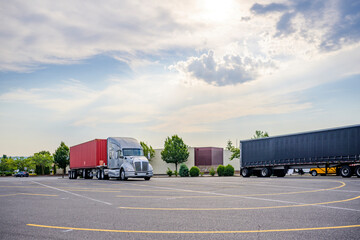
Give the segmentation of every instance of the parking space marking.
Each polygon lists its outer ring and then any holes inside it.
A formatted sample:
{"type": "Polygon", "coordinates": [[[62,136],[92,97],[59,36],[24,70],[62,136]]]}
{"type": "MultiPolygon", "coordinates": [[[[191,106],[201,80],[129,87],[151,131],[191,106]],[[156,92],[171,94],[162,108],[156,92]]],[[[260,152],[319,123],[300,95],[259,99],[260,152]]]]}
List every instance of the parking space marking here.
{"type": "MultiPolygon", "coordinates": [[[[301,207],[310,206],[325,205],[329,204],[338,203],[352,201],[356,199],[360,199],[360,196],[357,196],[357,197],[341,200],[326,202],[317,203],[301,204],[287,205],[277,206],[259,207],[237,208],[157,208],[135,207],[117,207],[121,209],[138,210],[150,210],[169,211],[214,211],[235,210],[251,210],[272,209],[282,208],[301,207]]],[[[354,211],[359,211],[360,213],[360,210],[354,209],[340,208],[342,209],[354,211]]],[[[260,200],[267,200],[269,199],[257,199],[260,200]]],[[[279,201],[277,200],[269,200],[271,201],[279,201]]],[[[329,208],[333,208],[335,207],[331,207],[329,208]]]]}
{"type": "Polygon", "coordinates": [[[144,230],[122,230],[104,229],[82,228],[65,227],[57,226],[53,226],[34,224],[26,224],[27,226],[43,228],[57,229],[68,230],[87,231],[100,232],[126,233],[143,233],[166,234],[215,234],[238,233],[258,233],[281,232],[286,232],[303,231],[326,230],[341,229],[352,228],[356,228],[360,227],[360,225],[333,226],[325,227],[300,228],[284,229],[279,229],[257,230],[240,230],[218,231],[176,231],[144,230]]]}

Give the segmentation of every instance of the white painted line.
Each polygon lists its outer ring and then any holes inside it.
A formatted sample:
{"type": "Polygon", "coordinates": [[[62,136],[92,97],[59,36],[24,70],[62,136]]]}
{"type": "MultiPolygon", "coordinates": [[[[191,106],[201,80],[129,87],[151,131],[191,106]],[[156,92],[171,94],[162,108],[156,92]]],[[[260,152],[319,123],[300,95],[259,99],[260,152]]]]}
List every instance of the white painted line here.
{"type": "Polygon", "coordinates": [[[50,186],[40,183],[34,181],[30,181],[32,182],[43,186],[46,187],[59,191],[60,191],[70,194],[80,197],[85,198],[89,200],[95,201],[101,203],[108,205],[112,205],[112,204],[107,202],[95,199],[85,196],[71,192],[65,190],[50,186]]]}

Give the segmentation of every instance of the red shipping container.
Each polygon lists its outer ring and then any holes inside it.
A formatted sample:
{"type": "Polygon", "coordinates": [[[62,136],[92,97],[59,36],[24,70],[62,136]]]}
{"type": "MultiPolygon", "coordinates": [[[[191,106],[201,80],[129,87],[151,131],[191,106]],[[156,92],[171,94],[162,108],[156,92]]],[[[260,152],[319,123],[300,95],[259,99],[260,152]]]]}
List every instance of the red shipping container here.
{"type": "Polygon", "coordinates": [[[83,168],[95,168],[95,167],[103,164],[107,165],[107,139],[96,139],[91,141],[70,147],[70,169],[83,168]]]}

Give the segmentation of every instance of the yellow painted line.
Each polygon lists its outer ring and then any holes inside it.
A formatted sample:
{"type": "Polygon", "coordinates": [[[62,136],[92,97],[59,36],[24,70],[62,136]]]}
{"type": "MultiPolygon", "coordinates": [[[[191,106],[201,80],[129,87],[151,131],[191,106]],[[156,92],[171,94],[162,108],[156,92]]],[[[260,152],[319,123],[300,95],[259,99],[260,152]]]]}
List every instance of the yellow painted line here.
{"type": "Polygon", "coordinates": [[[177,196],[140,196],[142,195],[138,196],[122,195],[118,195],[115,197],[124,198],[175,198],[173,199],[178,198],[212,198],[229,197],[227,196],[179,196],[181,195],[177,196]]]}
{"type": "Polygon", "coordinates": [[[18,193],[22,195],[38,196],[59,196],[57,195],[43,194],[37,194],[23,193],[18,193]]]}
{"type": "Polygon", "coordinates": [[[167,234],[213,234],[236,233],[257,233],[280,232],[285,232],[302,231],[325,230],[340,229],[351,228],[355,228],[360,227],[360,225],[333,226],[327,227],[300,228],[286,229],[279,229],[257,230],[241,230],[219,231],[168,231],[152,230],[154,231],[148,230],[123,230],[103,229],[81,228],[64,227],[56,226],[52,226],[33,224],[27,224],[27,226],[56,229],[71,230],[85,231],[102,232],[126,233],[144,233],[167,234]]]}
{"type": "Polygon", "coordinates": [[[57,195],[42,194],[38,194],[24,193],[16,193],[12,194],[0,195],[0,197],[5,196],[11,196],[22,195],[37,196],[59,196],[57,195]]]}
{"type": "Polygon", "coordinates": [[[0,195],[0,197],[7,196],[12,196],[19,195],[19,193],[13,193],[15,194],[10,194],[0,195]]]}
{"type": "Polygon", "coordinates": [[[154,208],[134,207],[117,207],[121,209],[138,210],[149,210],[170,211],[214,211],[235,210],[253,210],[270,209],[283,208],[300,207],[330,204],[334,203],[338,203],[350,201],[360,198],[360,196],[358,196],[353,198],[328,202],[314,203],[307,204],[289,205],[277,206],[259,207],[239,208],[154,208]]]}

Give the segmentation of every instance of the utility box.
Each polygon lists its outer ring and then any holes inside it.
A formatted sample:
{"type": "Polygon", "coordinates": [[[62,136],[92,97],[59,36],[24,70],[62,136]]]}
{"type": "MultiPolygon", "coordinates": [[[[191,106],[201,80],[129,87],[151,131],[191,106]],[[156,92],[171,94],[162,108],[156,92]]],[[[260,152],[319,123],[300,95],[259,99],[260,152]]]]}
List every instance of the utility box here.
{"type": "Polygon", "coordinates": [[[223,148],[209,147],[201,147],[199,148],[195,148],[195,166],[213,166],[223,164],[223,148]]]}

